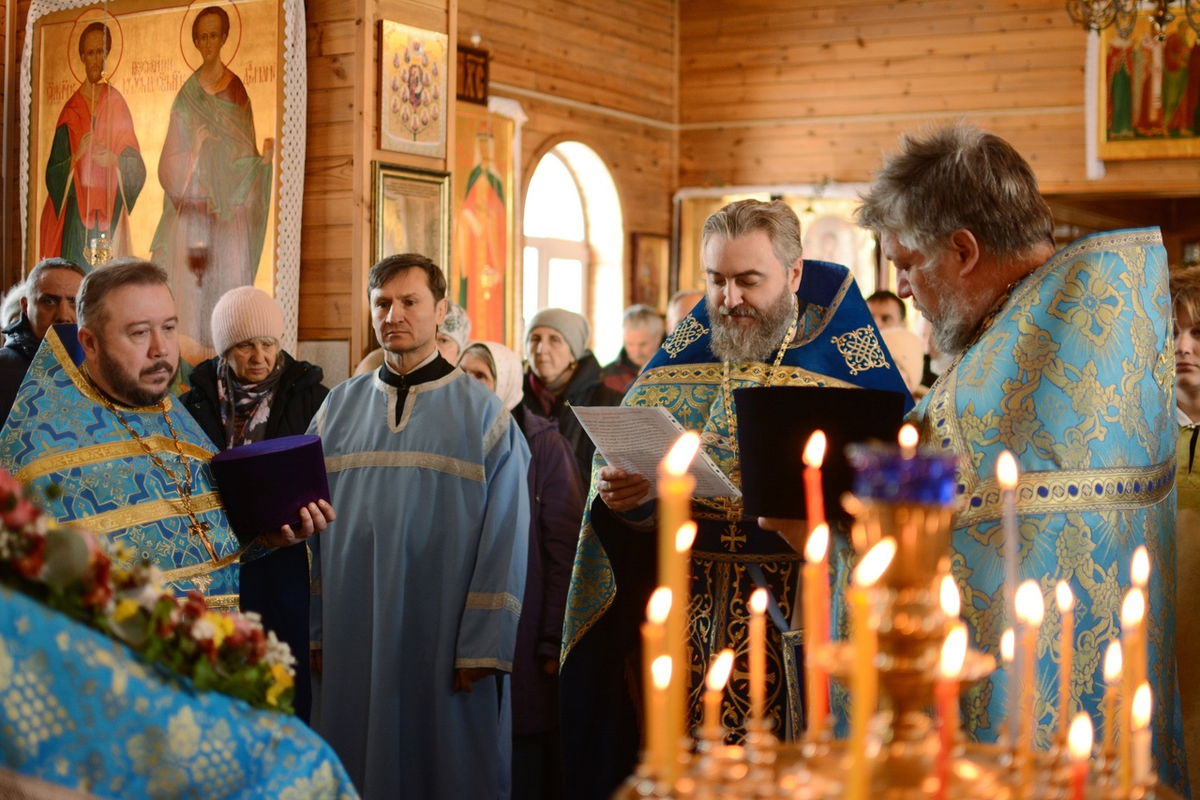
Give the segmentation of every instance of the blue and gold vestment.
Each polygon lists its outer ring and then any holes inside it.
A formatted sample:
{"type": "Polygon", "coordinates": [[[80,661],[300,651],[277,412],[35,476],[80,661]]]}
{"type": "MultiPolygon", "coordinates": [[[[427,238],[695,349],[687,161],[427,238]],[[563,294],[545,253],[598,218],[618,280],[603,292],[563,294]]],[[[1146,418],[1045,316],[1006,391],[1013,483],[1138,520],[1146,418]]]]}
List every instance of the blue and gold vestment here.
{"type": "MultiPolygon", "coordinates": [[[[1067,246],[1021,282],[985,324],[979,338],[941,378],[912,414],[926,444],[959,454],[958,491],[963,504],[954,517],[953,570],[964,596],[963,613],[976,645],[998,654],[998,640],[1007,622],[1000,491],[995,476],[996,457],[1006,448],[1016,455],[1021,472],[1016,494],[1019,535],[1018,580],[1036,579],[1048,597],[1059,580],[1068,580],[1075,595],[1075,650],[1071,681],[1071,714],[1085,709],[1102,729],[1102,658],[1108,643],[1120,635],[1120,611],[1134,550],[1145,543],[1153,565],[1149,591],[1149,678],[1154,696],[1154,753],[1163,783],[1186,792],[1187,778],[1176,678],[1175,631],[1176,544],[1174,359],[1166,258],[1157,228],[1092,235],[1067,246]]],[[[1057,729],[1061,620],[1056,606],[1049,602],[1038,640],[1036,721],[1038,747],[1047,747],[1057,729]]],[[[965,730],[980,740],[995,741],[1005,720],[1009,688],[1004,670],[964,694],[965,730]]]]}
{"type": "Polygon", "coordinates": [[[0,586],[0,766],[18,774],[104,798],[221,798],[228,800],[258,798],[291,798],[295,800],[352,800],[359,797],[336,755],[315,733],[291,715],[253,709],[245,703],[215,692],[196,692],[187,681],[172,678],[164,668],[145,664],[127,647],[8,588],[0,586]]]}
{"type": "MultiPolygon", "coordinates": [[[[572,796],[606,797],[635,766],[638,746],[637,707],[623,676],[637,675],[638,627],[655,581],[655,532],[633,530],[598,499],[594,470],[573,572],[564,630],[562,685],[564,749],[572,796]]],[[[885,347],[856,284],[846,267],[806,260],[797,294],[800,309],[799,330],[776,369],[766,362],[730,363],[728,368],[712,354],[708,312],[703,301],[676,328],[627,393],[624,405],[667,407],[685,429],[700,432],[705,453],[740,487],[735,431],[727,414],[726,392],[762,385],[862,387],[903,393],[910,408],[911,398],[885,347]]],[[[740,499],[698,497],[692,506],[699,529],[692,555],[690,627],[691,723],[699,722],[699,694],[710,657],[725,646],[736,649],[735,671],[721,723],[738,730],[747,710],[749,693],[745,675],[747,600],[755,585],[748,569],[759,567],[786,620],[790,616],[801,559],[777,534],[760,530],[755,519],[744,518],[740,499]]],[[[787,700],[780,633],[772,629],[768,636],[768,712],[780,726],[787,700]]]]}
{"type": "Polygon", "coordinates": [[[142,441],[135,440],[103,401],[98,392],[71,357],[57,330],[49,330],[29,369],[12,410],[0,434],[0,466],[41,494],[52,485],[62,491],[41,505],[52,518],[93,532],[104,540],[110,552],[121,546],[139,560],[149,560],[163,572],[163,581],[179,595],[193,588],[202,592],[210,608],[237,608],[238,599],[238,561],[246,554],[228,524],[208,463],[216,449],[189,414],[167,397],[158,405],[144,408],[117,407],[142,441]],[[181,482],[187,480],[183,457],[189,461],[191,477],[190,504],[182,498],[176,482],[151,459],[142,443],[148,445],[181,482]],[[206,533],[217,555],[214,560],[199,537],[189,533],[189,509],[210,528],[206,533]],[[183,453],[181,457],[165,416],[169,415],[183,453]]]}

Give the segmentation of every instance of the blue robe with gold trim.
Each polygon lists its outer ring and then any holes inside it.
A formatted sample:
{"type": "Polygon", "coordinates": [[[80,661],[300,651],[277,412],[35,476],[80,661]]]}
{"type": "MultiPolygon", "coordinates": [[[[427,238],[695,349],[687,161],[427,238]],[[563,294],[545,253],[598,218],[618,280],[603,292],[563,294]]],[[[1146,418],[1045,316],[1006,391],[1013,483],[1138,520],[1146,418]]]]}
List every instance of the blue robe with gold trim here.
{"type": "Polygon", "coordinates": [[[52,485],[61,490],[56,498],[40,501],[45,511],[58,522],[71,523],[101,537],[110,553],[122,547],[136,560],[148,560],[163,572],[163,581],[179,595],[193,588],[202,592],[211,608],[238,606],[238,560],[255,554],[242,549],[229,527],[208,463],[216,449],[190,415],[168,396],[158,406],[143,408],[118,407],[142,441],[136,441],[103,402],[81,368],[77,367],[55,328],[50,330],[36,354],[0,436],[0,466],[41,494],[52,485]],[[218,556],[215,562],[198,536],[189,533],[189,506],[200,522],[210,525],[207,534],[218,556]],[[153,461],[142,443],[150,447],[184,486],[187,479],[186,458],[191,472],[190,505],[181,497],[177,482],[153,461]],[[181,457],[164,414],[169,415],[183,452],[181,457]]]}
{"type": "MultiPolygon", "coordinates": [[[[637,707],[626,679],[640,674],[638,628],[655,581],[656,533],[633,531],[597,497],[596,468],[604,465],[597,456],[573,573],[564,631],[561,685],[564,741],[569,795],[604,798],[634,769],[639,739],[637,707]]],[[[885,347],[858,288],[846,267],[806,260],[797,294],[801,314],[796,337],[787,349],[779,368],[756,362],[730,364],[728,386],[724,380],[724,365],[712,354],[708,312],[703,301],[676,328],[625,396],[625,406],[665,406],[687,430],[700,432],[705,453],[740,487],[740,471],[723,393],[746,387],[769,385],[856,387],[889,390],[905,395],[907,409],[912,401],[901,377],[885,347]]],[[[758,529],[757,520],[743,517],[741,501],[730,498],[697,498],[692,505],[699,532],[693,549],[690,626],[691,723],[699,722],[699,694],[710,657],[725,646],[736,649],[735,672],[721,722],[735,729],[742,727],[748,703],[746,679],[746,601],[755,586],[747,568],[760,567],[785,619],[790,617],[801,558],[777,534],[758,529]]],[[[768,632],[768,713],[780,726],[789,688],[784,686],[783,653],[779,633],[773,629],[768,632]]]]}
{"type": "MultiPolygon", "coordinates": [[[[1166,258],[1157,228],[1092,235],[1064,248],[1018,285],[959,361],[946,371],[912,414],[927,444],[959,454],[958,492],[964,505],[954,518],[953,571],[963,592],[963,612],[976,646],[997,654],[999,638],[1007,622],[1000,493],[993,468],[1005,448],[1015,453],[1021,472],[1017,493],[1019,535],[1018,580],[1036,579],[1049,598],[1057,581],[1068,580],[1075,595],[1075,650],[1071,680],[1071,714],[1085,709],[1103,731],[1103,655],[1109,642],[1120,635],[1120,612],[1135,547],[1147,545],[1153,568],[1149,589],[1149,678],[1154,697],[1154,754],[1163,783],[1186,793],[1187,779],[1175,661],[1176,542],[1174,357],[1166,258]]],[[[1037,746],[1046,749],[1057,729],[1061,617],[1051,601],[1039,632],[1035,706],[1037,746]]],[[[964,694],[965,731],[983,741],[995,741],[1005,720],[1010,687],[1003,669],[964,694]]]]}

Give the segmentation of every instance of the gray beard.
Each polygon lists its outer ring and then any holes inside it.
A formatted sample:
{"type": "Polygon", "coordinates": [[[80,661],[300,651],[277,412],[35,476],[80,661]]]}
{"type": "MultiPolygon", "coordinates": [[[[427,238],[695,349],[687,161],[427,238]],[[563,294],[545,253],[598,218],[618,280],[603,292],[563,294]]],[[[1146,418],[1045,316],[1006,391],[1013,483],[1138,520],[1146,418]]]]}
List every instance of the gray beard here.
{"type": "Polygon", "coordinates": [[[744,304],[732,309],[725,306],[716,306],[706,299],[706,304],[712,330],[710,347],[715,356],[723,362],[767,362],[777,350],[791,320],[794,299],[791,292],[785,290],[773,304],[761,312],[744,304]],[[756,320],[751,326],[729,323],[728,316],[750,317],[756,320]]]}
{"type": "Polygon", "coordinates": [[[986,309],[980,311],[967,293],[936,277],[936,273],[931,270],[927,279],[930,291],[939,295],[941,315],[936,320],[924,312],[931,325],[931,338],[938,351],[945,355],[956,356],[966,350],[976,335],[986,309]]]}

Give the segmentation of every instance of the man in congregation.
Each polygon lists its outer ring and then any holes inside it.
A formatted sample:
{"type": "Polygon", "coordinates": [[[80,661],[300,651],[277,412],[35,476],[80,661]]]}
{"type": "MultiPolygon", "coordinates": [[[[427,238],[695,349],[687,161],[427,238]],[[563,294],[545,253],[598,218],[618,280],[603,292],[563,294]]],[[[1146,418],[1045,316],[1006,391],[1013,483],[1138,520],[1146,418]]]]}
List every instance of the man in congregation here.
{"type": "Polygon", "coordinates": [[[405,797],[508,798],[511,773],[511,694],[508,688],[525,579],[530,512],[527,479],[529,452],[523,436],[494,392],[445,361],[436,349],[436,334],[446,314],[446,280],[440,268],[423,255],[405,254],[386,257],[370,270],[368,288],[374,331],[385,352],[384,366],[333,388],[309,430],[322,435],[334,505],[344,508],[338,522],[317,542],[314,570],[319,570],[321,593],[313,613],[314,641],[321,641],[321,676],[314,688],[313,726],[333,746],[365,798],[405,797]]]}
{"type": "MultiPolygon", "coordinates": [[[[1005,140],[962,123],[902,138],[899,152],[886,159],[863,199],[858,223],[875,231],[899,275],[898,289],[931,321],[933,341],[941,351],[958,357],[912,414],[926,444],[959,455],[958,490],[963,502],[954,519],[954,569],[964,596],[963,613],[976,645],[996,654],[1002,629],[1012,624],[1006,612],[1006,563],[995,464],[1002,450],[1014,452],[1021,470],[1016,510],[1020,524],[1017,580],[1035,579],[1048,594],[1059,580],[1068,582],[1074,594],[1075,643],[1070,708],[1102,720],[1102,654],[1120,634],[1120,611],[1135,547],[1147,545],[1153,570],[1148,595],[1149,678],[1153,693],[1155,758],[1162,782],[1187,794],[1175,659],[1175,410],[1173,402],[1172,326],[1165,254],[1157,228],[1096,234],[1055,253],[1052,216],[1029,164],[1005,140]]],[[[1001,730],[1011,689],[1002,670],[964,698],[965,730],[975,739],[994,742],[1001,730]]],[[[1038,662],[1037,739],[1045,742],[1058,727],[1058,648],[1048,647],[1038,662]]]]}
{"type": "MultiPolygon", "coordinates": [[[[857,386],[894,391],[912,405],[899,375],[879,343],[865,303],[846,267],[802,260],[801,228],[795,212],[781,201],[744,200],[726,206],[708,219],[701,234],[708,298],[681,321],[623,399],[626,406],[665,405],[685,429],[703,433],[703,450],[736,485],[740,482],[740,464],[731,409],[734,389],[756,386],[857,386]]],[[[635,766],[639,744],[637,706],[626,675],[637,674],[638,630],[653,585],[655,504],[645,500],[650,485],[643,476],[624,473],[597,460],[576,557],[564,630],[562,709],[568,790],[571,797],[607,798],[635,766]]],[[[744,516],[740,498],[695,498],[692,512],[700,528],[692,553],[692,607],[705,609],[689,621],[691,694],[694,698],[712,656],[726,646],[744,654],[747,632],[745,601],[755,587],[748,568],[758,564],[785,617],[790,615],[800,557],[784,540],[744,516]]],[[[773,670],[767,690],[768,713],[778,727],[783,719],[787,693],[779,670],[773,670]]],[[[743,727],[744,696],[722,722],[735,728],[743,727]]],[[[769,663],[782,664],[779,634],[771,633],[769,663]]],[[[689,728],[699,721],[698,707],[689,712],[689,728]]]]}
{"type": "Polygon", "coordinates": [[[4,329],[4,345],[0,352],[0,422],[6,419],[39,345],[52,325],[76,322],[75,298],[85,272],[79,265],[65,259],[55,257],[42,260],[30,272],[25,283],[26,291],[20,296],[20,318],[4,329]]]}
{"type": "Polygon", "coordinates": [[[925,355],[924,345],[919,337],[908,329],[906,321],[906,307],[897,295],[887,289],[877,291],[867,298],[867,304],[888,350],[894,359],[904,378],[907,388],[919,398],[927,389],[921,386],[924,373],[925,355]]]}
{"type": "Polygon", "coordinates": [[[664,337],[664,321],[662,316],[652,308],[643,304],[636,304],[626,309],[623,316],[623,345],[616,360],[601,369],[601,378],[606,386],[623,395],[661,345],[664,337]]]}
{"type": "Polygon", "coordinates": [[[324,529],[335,516],[327,502],[313,503],[300,510],[301,525],[295,531],[288,525],[241,546],[228,524],[209,466],[214,447],[188,413],[172,401],[168,390],[180,364],[176,308],[164,271],[153,263],[133,258],[115,260],[83,278],[76,301],[79,327],[63,326],[50,329],[30,366],[27,379],[0,434],[0,466],[44,496],[45,510],[59,522],[68,522],[105,538],[112,551],[124,551],[135,560],[148,560],[161,569],[163,582],[179,593],[198,590],[211,608],[235,608],[238,602],[238,561],[263,554],[266,547],[288,546],[324,529]]]}

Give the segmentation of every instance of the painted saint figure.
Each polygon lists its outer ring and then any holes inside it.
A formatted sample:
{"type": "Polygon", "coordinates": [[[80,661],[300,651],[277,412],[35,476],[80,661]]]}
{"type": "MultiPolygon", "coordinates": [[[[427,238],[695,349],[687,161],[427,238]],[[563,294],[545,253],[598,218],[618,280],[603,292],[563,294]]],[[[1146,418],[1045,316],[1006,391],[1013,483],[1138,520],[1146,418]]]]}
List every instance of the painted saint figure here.
{"type": "Polygon", "coordinates": [[[48,196],[41,215],[40,258],[61,257],[88,268],[83,249],[102,232],[109,240],[112,257],[129,254],[128,216],[145,182],[146,170],[127,104],[121,94],[108,84],[104,73],[106,58],[112,47],[112,35],[104,23],[97,21],[86,26],[77,46],[86,75],[79,89],[68,99],[59,115],[45,173],[48,196]]]}
{"type": "Polygon", "coordinates": [[[458,302],[467,312],[477,339],[500,341],[505,339],[505,281],[507,261],[507,209],[502,179],[493,169],[495,157],[495,141],[492,133],[485,129],[476,134],[475,165],[468,178],[462,207],[457,224],[456,249],[460,282],[458,302]]]}
{"type": "Polygon", "coordinates": [[[163,214],[151,245],[154,260],[168,270],[179,308],[181,333],[211,348],[210,316],[214,305],[229,289],[253,283],[263,248],[270,207],[274,139],[265,138],[262,155],[258,154],[251,102],[242,80],[221,61],[221,50],[230,32],[229,16],[223,8],[212,6],[201,9],[192,26],[192,41],[204,62],[182,86],[174,101],[159,166],[159,179],[165,191],[163,214]]]}
{"type": "Polygon", "coordinates": [[[1107,59],[1107,70],[1109,86],[1109,99],[1107,113],[1108,138],[1111,140],[1133,138],[1134,134],[1132,120],[1132,85],[1133,65],[1132,42],[1122,37],[1116,37],[1110,42],[1107,59]]]}

